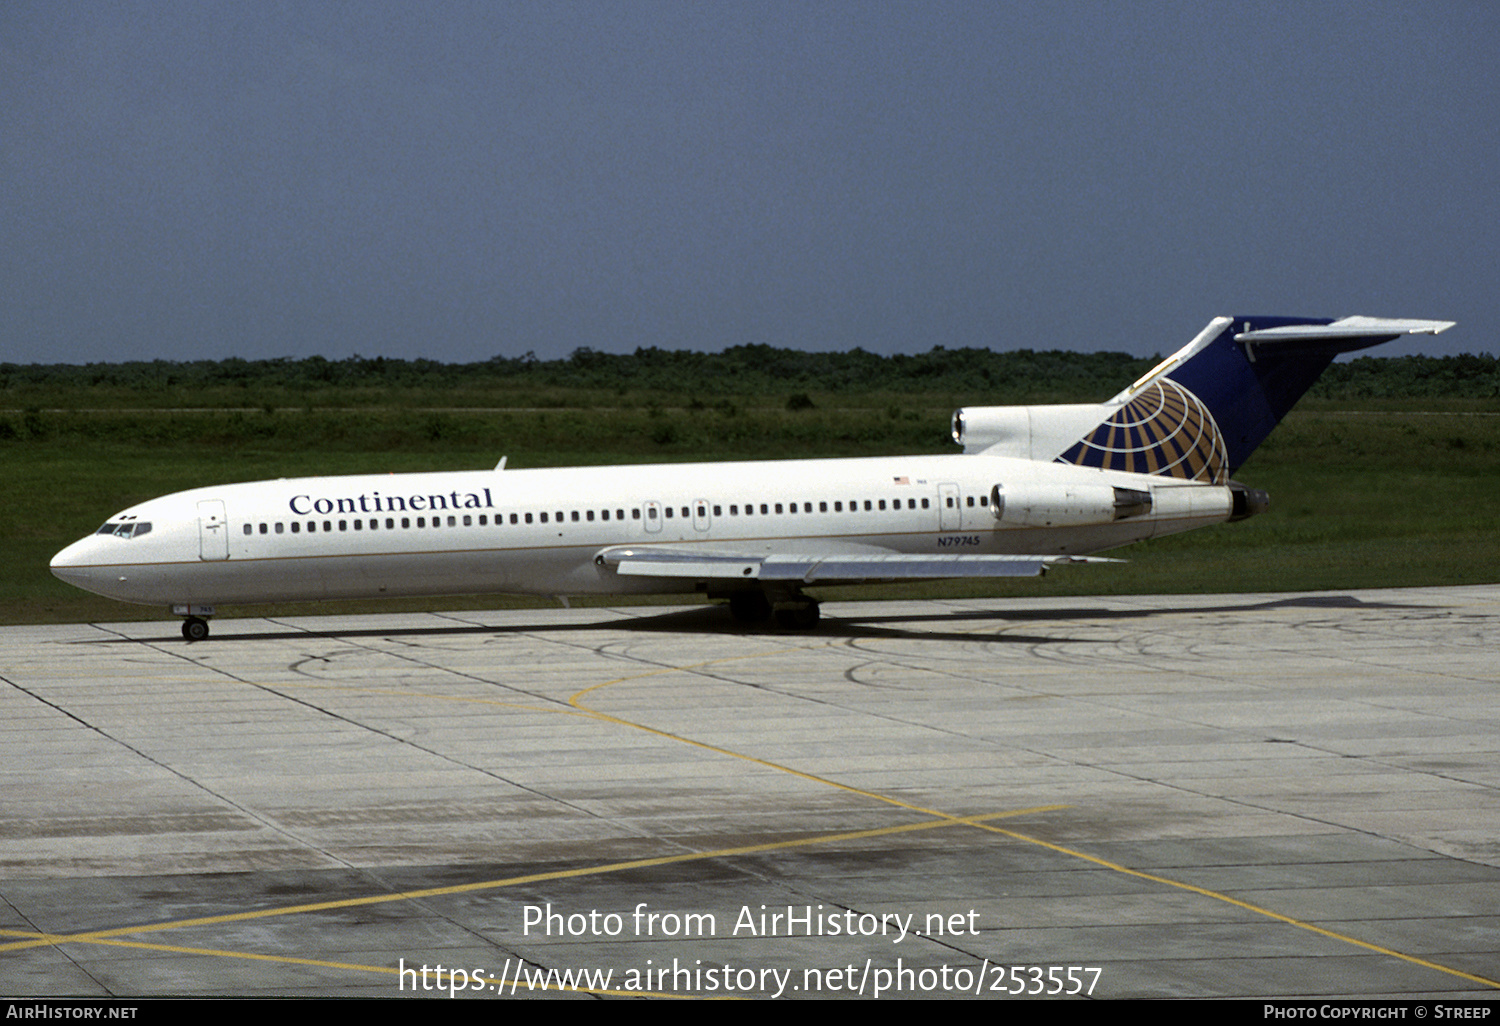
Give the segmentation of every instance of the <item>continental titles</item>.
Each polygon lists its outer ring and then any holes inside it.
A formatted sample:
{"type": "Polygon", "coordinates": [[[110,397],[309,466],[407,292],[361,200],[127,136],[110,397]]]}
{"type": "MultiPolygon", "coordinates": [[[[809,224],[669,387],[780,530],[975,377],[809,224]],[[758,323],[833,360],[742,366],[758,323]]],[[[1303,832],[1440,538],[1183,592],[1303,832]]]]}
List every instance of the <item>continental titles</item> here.
{"type": "Polygon", "coordinates": [[[313,497],[307,494],[294,495],[289,501],[290,510],[297,516],[366,513],[423,512],[453,509],[494,509],[490,488],[485,487],[478,492],[414,495],[397,496],[383,495],[377,491],[352,497],[313,497]]]}

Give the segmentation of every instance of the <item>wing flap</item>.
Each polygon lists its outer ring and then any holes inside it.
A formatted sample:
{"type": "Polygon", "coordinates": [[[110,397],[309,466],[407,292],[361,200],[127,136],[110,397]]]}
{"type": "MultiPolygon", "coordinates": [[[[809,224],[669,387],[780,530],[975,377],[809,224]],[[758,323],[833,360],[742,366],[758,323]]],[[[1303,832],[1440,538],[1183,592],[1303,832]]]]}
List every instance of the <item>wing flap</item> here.
{"type": "Polygon", "coordinates": [[[594,561],[622,575],[707,580],[816,583],[1036,576],[1052,565],[1091,562],[1121,562],[1110,558],[1057,555],[926,554],[768,554],[704,553],[680,550],[648,548],[620,548],[601,551],[594,561]]]}

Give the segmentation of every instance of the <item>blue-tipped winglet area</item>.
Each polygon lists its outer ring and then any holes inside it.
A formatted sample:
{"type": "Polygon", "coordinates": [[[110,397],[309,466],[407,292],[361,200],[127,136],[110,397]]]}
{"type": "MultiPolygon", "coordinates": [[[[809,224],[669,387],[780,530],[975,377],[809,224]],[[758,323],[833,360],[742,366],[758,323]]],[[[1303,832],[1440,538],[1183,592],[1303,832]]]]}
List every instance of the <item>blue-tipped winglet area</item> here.
{"type": "Polygon", "coordinates": [[[1436,334],[1453,326],[1453,322],[1353,316],[1337,319],[1241,316],[1215,322],[1224,326],[1210,339],[1198,338],[1188,352],[1177,354],[1136,386],[1134,392],[1159,377],[1167,378],[1191,392],[1209,409],[1224,440],[1230,475],[1236,471],[1338,354],[1377,345],[1406,334],[1436,334]]]}

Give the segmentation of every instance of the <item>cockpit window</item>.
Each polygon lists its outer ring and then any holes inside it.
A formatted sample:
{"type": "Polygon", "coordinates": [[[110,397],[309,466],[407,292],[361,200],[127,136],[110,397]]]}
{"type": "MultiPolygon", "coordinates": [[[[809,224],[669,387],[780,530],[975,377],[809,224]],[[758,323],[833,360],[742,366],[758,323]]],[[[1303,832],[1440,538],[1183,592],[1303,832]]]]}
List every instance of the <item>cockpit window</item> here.
{"type": "Polygon", "coordinates": [[[150,532],[152,528],[152,523],[131,520],[107,522],[95,532],[100,535],[111,535],[127,539],[141,536],[150,532]]]}

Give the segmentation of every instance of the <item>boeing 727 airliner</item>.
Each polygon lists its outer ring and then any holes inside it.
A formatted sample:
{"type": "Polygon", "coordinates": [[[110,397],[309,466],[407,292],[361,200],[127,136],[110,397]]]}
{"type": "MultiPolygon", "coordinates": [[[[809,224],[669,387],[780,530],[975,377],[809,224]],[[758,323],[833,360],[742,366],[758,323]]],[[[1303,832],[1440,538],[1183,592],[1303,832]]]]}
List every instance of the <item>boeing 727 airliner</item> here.
{"type": "Polygon", "coordinates": [[[1411,334],[1444,332],[1453,322],[1352,317],[1337,320],[1219,316],[1191,342],[1121,393],[1103,404],[964,408],[953,414],[953,436],[963,455],[511,470],[444,473],[287,479],[201,488],[154,499],[126,509],[53,557],[51,571],[70,584],[122,601],[164,605],[182,617],[185,638],[201,640],[218,605],[277,601],[509,592],[550,595],[692,593],[727,599],[735,618],[807,628],[819,615],[807,586],[881,581],[1038,575],[1053,564],[1091,561],[1093,552],[1262,512],[1269,498],[1231,477],[1336,355],[1411,334]]]}

